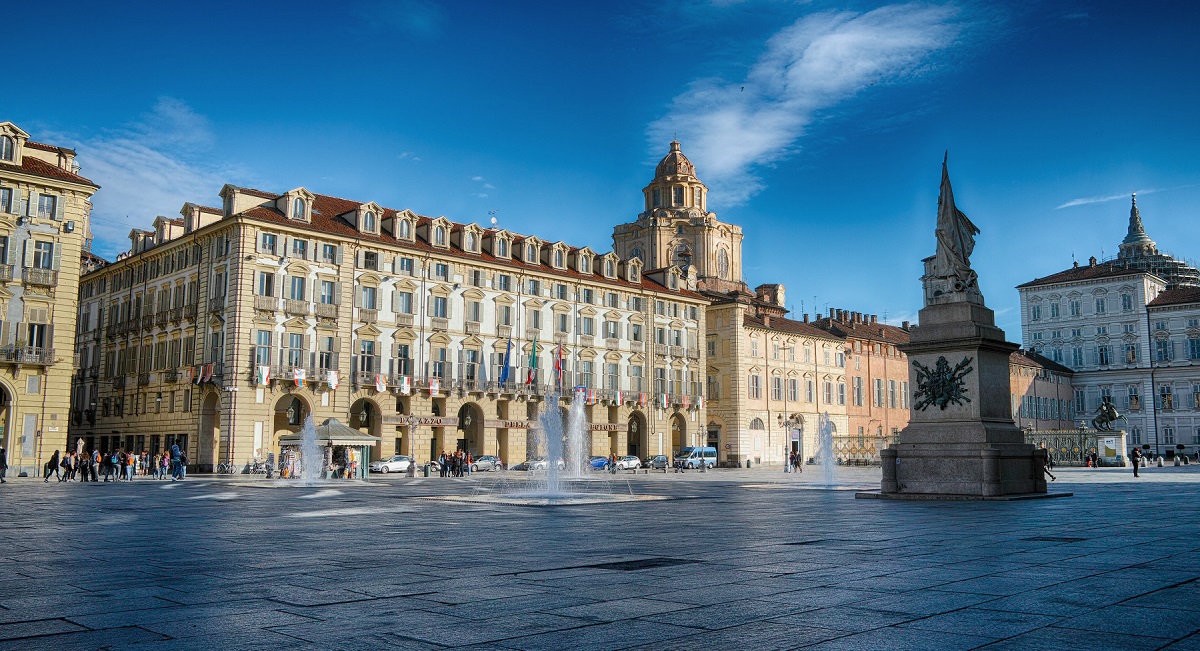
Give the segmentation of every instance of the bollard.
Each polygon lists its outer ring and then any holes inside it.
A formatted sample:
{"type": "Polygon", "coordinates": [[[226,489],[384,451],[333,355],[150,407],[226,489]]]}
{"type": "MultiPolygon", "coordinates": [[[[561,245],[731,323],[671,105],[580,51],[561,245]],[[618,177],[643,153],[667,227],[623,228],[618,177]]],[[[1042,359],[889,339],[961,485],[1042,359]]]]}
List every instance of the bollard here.
{"type": "Polygon", "coordinates": [[[431,476],[431,468],[430,464],[425,464],[423,467],[423,477],[427,478],[431,476]]]}
{"type": "Polygon", "coordinates": [[[747,469],[751,468],[752,463],[750,458],[747,458],[746,461],[746,467],[747,469]]]}
{"type": "Polygon", "coordinates": [[[1161,456],[1156,458],[1156,466],[1159,467],[1163,467],[1163,456],[1162,458],[1161,456]]]}

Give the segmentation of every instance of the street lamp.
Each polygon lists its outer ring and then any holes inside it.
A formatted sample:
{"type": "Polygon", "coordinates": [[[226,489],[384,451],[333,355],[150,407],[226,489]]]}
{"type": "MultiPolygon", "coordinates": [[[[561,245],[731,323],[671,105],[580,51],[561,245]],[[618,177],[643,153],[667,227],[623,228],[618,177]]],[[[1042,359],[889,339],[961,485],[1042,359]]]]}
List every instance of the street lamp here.
{"type": "Polygon", "coordinates": [[[785,419],[783,414],[777,414],[777,423],[784,429],[785,437],[785,464],[784,472],[787,473],[792,471],[788,448],[790,446],[792,430],[799,426],[802,421],[797,414],[791,414],[785,419]]]}

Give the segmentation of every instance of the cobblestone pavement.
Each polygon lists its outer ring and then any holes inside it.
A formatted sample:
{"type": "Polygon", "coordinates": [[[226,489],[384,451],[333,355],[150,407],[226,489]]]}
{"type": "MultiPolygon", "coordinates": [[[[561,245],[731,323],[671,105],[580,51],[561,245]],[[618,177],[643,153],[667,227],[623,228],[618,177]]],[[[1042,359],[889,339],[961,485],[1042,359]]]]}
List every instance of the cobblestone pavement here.
{"type": "Polygon", "coordinates": [[[60,484],[13,478],[0,491],[0,649],[441,649],[977,649],[1200,649],[1200,528],[1196,514],[1200,467],[1147,469],[1137,481],[1125,470],[1062,469],[1051,489],[1075,492],[1073,498],[1009,503],[856,501],[853,488],[877,486],[879,469],[843,469],[833,490],[820,488],[812,471],[792,476],[773,469],[609,476],[608,490],[673,499],[546,508],[438,501],[422,497],[483,494],[503,483],[498,472],[456,479],[388,477],[378,481],[300,487],[253,479],[196,477],[180,483],[60,484]]]}

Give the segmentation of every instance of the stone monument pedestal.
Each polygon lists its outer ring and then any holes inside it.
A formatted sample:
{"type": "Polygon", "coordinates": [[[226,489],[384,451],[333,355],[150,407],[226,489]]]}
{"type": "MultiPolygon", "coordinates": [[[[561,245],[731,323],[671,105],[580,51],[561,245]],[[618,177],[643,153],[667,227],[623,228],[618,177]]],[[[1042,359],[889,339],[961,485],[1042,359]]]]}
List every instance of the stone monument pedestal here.
{"type": "Polygon", "coordinates": [[[1003,331],[994,325],[994,313],[979,302],[963,301],[938,303],[936,299],[919,312],[919,325],[911,333],[911,343],[901,346],[910,362],[910,384],[915,389],[910,423],[899,435],[896,443],[881,452],[883,475],[880,493],[861,493],[858,497],[901,499],[1023,499],[1066,495],[1048,495],[1041,452],[1024,440],[1023,432],[1014,424],[1010,411],[1009,355],[1020,347],[1005,340],[1003,331]]]}

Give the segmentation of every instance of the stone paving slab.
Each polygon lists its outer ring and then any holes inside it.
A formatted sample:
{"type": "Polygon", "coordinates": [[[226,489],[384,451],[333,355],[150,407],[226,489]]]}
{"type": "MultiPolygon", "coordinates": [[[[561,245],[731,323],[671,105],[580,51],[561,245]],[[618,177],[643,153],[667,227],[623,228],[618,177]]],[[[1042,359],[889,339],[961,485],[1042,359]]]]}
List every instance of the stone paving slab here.
{"type": "Polygon", "coordinates": [[[772,469],[618,476],[611,487],[665,499],[532,509],[426,498],[463,497],[500,486],[498,473],[456,480],[388,478],[382,481],[301,487],[243,478],[194,477],[182,483],[50,484],[17,479],[0,488],[0,547],[0,649],[70,648],[139,650],[310,649],[836,649],[1200,649],[1200,522],[1191,515],[1200,487],[1200,467],[1147,469],[1138,481],[1119,469],[1062,469],[1053,488],[1075,493],[1070,499],[997,503],[855,501],[852,490],[878,484],[878,469],[840,469],[837,490],[824,490],[813,473],[790,476],[772,469]],[[1097,513],[1145,514],[1115,525],[1097,513]]]}

